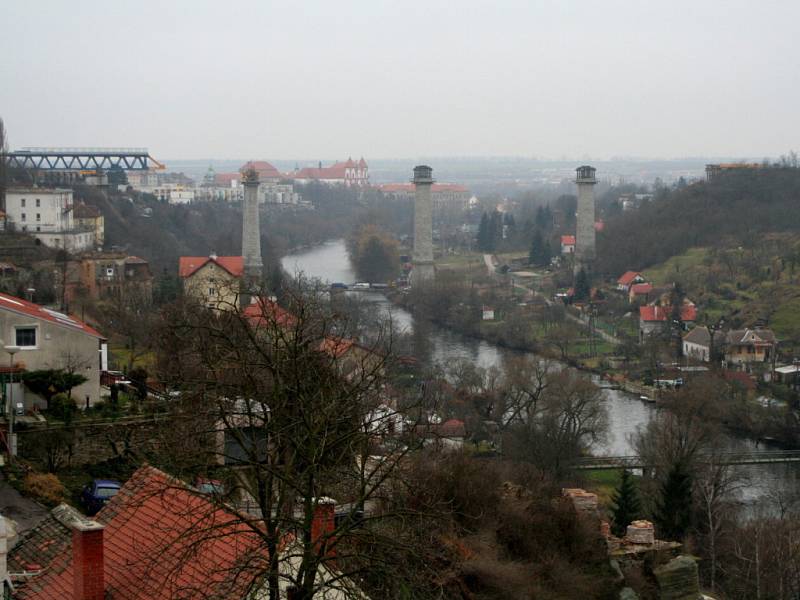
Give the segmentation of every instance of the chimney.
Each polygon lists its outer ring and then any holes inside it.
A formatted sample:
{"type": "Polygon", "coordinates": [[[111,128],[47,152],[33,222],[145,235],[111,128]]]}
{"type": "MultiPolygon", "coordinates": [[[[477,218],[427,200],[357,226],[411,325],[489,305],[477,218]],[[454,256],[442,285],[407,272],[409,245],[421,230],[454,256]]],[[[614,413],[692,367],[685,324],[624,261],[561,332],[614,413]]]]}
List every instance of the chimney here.
{"type": "Polygon", "coordinates": [[[105,596],[103,539],[104,526],[95,521],[83,520],[73,524],[72,541],[73,563],[73,600],[104,600],[105,596]]]}
{"type": "MultiPolygon", "coordinates": [[[[328,497],[322,497],[317,499],[317,504],[314,511],[311,529],[311,540],[318,548],[323,545],[328,546],[334,541],[333,534],[335,530],[335,509],[336,501],[328,497]]],[[[333,549],[329,550],[325,548],[321,552],[330,558],[336,555],[333,549]]]]}

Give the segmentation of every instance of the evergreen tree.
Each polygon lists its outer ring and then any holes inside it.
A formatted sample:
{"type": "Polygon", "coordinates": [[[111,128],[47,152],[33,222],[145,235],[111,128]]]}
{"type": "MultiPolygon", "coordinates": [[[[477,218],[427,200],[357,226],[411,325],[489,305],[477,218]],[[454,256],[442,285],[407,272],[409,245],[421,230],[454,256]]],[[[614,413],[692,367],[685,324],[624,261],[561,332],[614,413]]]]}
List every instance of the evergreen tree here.
{"type": "Polygon", "coordinates": [[[584,268],[581,268],[576,277],[574,289],[574,301],[588,301],[591,296],[591,289],[588,276],[584,268]]]}
{"type": "Polygon", "coordinates": [[[659,535],[662,539],[673,540],[683,540],[691,524],[692,518],[691,514],[692,500],[692,479],[683,463],[679,462],[672,466],[661,488],[661,497],[655,518],[659,535]]]}
{"type": "Polygon", "coordinates": [[[612,531],[616,536],[621,537],[625,535],[627,527],[630,523],[641,516],[641,507],[634,479],[628,470],[624,469],[619,487],[615,491],[612,500],[614,504],[613,511],[613,520],[612,531]]]}
{"type": "Polygon", "coordinates": [[[534,265],[539,266],[545,266],[549,265],[551,258],[551,254],[549,244],[544,238],[541,233],[537,228],[534,233],[529,253],[529,262],[534,265]]]}
{"type": "Polygon", "coordinates": [[[545,231],[551,230],[553,226],[553,214],[549,205],[541,206],[537,209],[535,220],[536,226],[545,231]]]}
{"type": "Polygon", "coordinates": [[[486,252],[492,250],[492,233],[490,229],[490,224],[489,217],[485,211],[482,216],[477,235],[477,246],[479,250],[486,252]]]}
{"type": "Polygon", "coordinates": [[[497,246],[497,241],[502,240],[503,226],[502,214],[496,210],[490,215],[489,228],[489,233],[490,237],[489,242],[490,245],[489,250],[494,251],[497,246]]]}

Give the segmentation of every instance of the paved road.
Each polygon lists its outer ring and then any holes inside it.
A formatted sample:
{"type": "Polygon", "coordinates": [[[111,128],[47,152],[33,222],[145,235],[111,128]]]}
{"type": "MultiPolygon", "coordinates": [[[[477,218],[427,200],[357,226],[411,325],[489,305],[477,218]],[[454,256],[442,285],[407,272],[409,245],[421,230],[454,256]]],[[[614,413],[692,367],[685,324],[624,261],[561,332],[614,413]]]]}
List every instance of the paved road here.
{"type": "Polygon", "coordinates": [[[483,254],[483,259],[488,271],[489,275],[496,275],[495,266],[493,255],[489,254],[483,254]]]}
{"type": "MultiPolygon", "coordinates": [[[[14,521],[16,529],[18,535],[34,527],[48,515],[48,510],[32,500],[23,496],[5,480],[5,476],[0,471],[0,513],[5,517],[14,521]]],[[[9,539],[9,549],[16,541],[16,537],[9,539]]]]}

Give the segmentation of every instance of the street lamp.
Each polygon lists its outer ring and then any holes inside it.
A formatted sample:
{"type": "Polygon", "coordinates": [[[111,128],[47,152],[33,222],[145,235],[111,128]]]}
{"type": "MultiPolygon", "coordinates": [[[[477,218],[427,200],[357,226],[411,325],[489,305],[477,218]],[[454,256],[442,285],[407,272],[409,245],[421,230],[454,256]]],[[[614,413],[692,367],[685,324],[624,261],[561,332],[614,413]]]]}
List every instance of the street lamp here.
{"type": "Polygon", "coordinates": [[[8,345],[3,348],[10,355],[9,370],[9,391],[8,395],[9,413],[9,437],[8,442],[9,458],[9,462],[13,462],[13,458],[16,452],[16,441],[14,431],[14,425],[15,411],[13,403],[13,365],[14,355],[20,350],[20,346],[8,345]]]}

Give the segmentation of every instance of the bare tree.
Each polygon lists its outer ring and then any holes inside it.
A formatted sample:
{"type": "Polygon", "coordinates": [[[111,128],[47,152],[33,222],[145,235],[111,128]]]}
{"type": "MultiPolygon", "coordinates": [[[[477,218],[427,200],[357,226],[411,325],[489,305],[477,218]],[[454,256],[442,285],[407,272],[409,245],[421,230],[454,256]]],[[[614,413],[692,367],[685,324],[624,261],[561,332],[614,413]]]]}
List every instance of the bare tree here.
{"type": "Polygon", "coordinates": [[[534,356],[525,356],[512,358],[506,366],[506,386],[499,412],[499,420],[502,427],[506,428],[517,423],[531,423],[538,417],[541,401],[547,389],[550,378],[551,365],[546,361],[534,356]]]}
{"type": "Polygon", "coordinates": [[[574,460],[590,449],[593,444],[603,439],[607,429],[607,413],[604,405],[602,391],[588,378],[571,369],[566,369],[549,375],[545,393],[540,394],[535,414],[527,421],[510,428],[504,443],[504,449],[509,455],[532,463],[556,476],[563,476],[574,460]]]}
{"type": "Polygon", "coordinates": [[[717,590],[720,546],[724,536],[730,532],[731,526],[738,513],[739,507],[738,493],[748,484],[747,478],[736,471],[729,465],[723,464],[713,455],[706,457],[695,478],[695,492],[699,506],[701,535],[707,557],[707,565],[709,576],[708,583],[713,592],[717,590]]]}
{"type": "Polygon", "coordinates": [[[331,587],[346,597],[362,597],[352,583],[372,569],[380,569],[381,552],[366,552],[365,548],[395,546],[402,537],[397,532],[397,512],[385,511],[401,463],[415,445],[416,424],[407,419],[419,411],[414,398],[390,400],[386,394],[385,373],[392,360],[390,340],[376,340],[364,347],[348,335],[348,326],[313,292],[297,290],[287,292],[285,310],[264,297],[244,309],[218,304],[211,309],[190,302],[171,308],[162,325],[160,378],[181,394],[172,423],[183,423],[186,435],[171,426],[172,451],[165,454],[172,471],[187,475],[200,472],[213,473],[229,481],[232,506],[237,518],[260,538],[267,558],[257,574],[266,598],[276,600],[290,587],[296,600],[310,600],[331,587]],[[329,496],[344,504],[341,517],[325,531],[316,531],[315,516],[329,496]],[[187,448],[187,434],[206,440],[187,448]]]}

